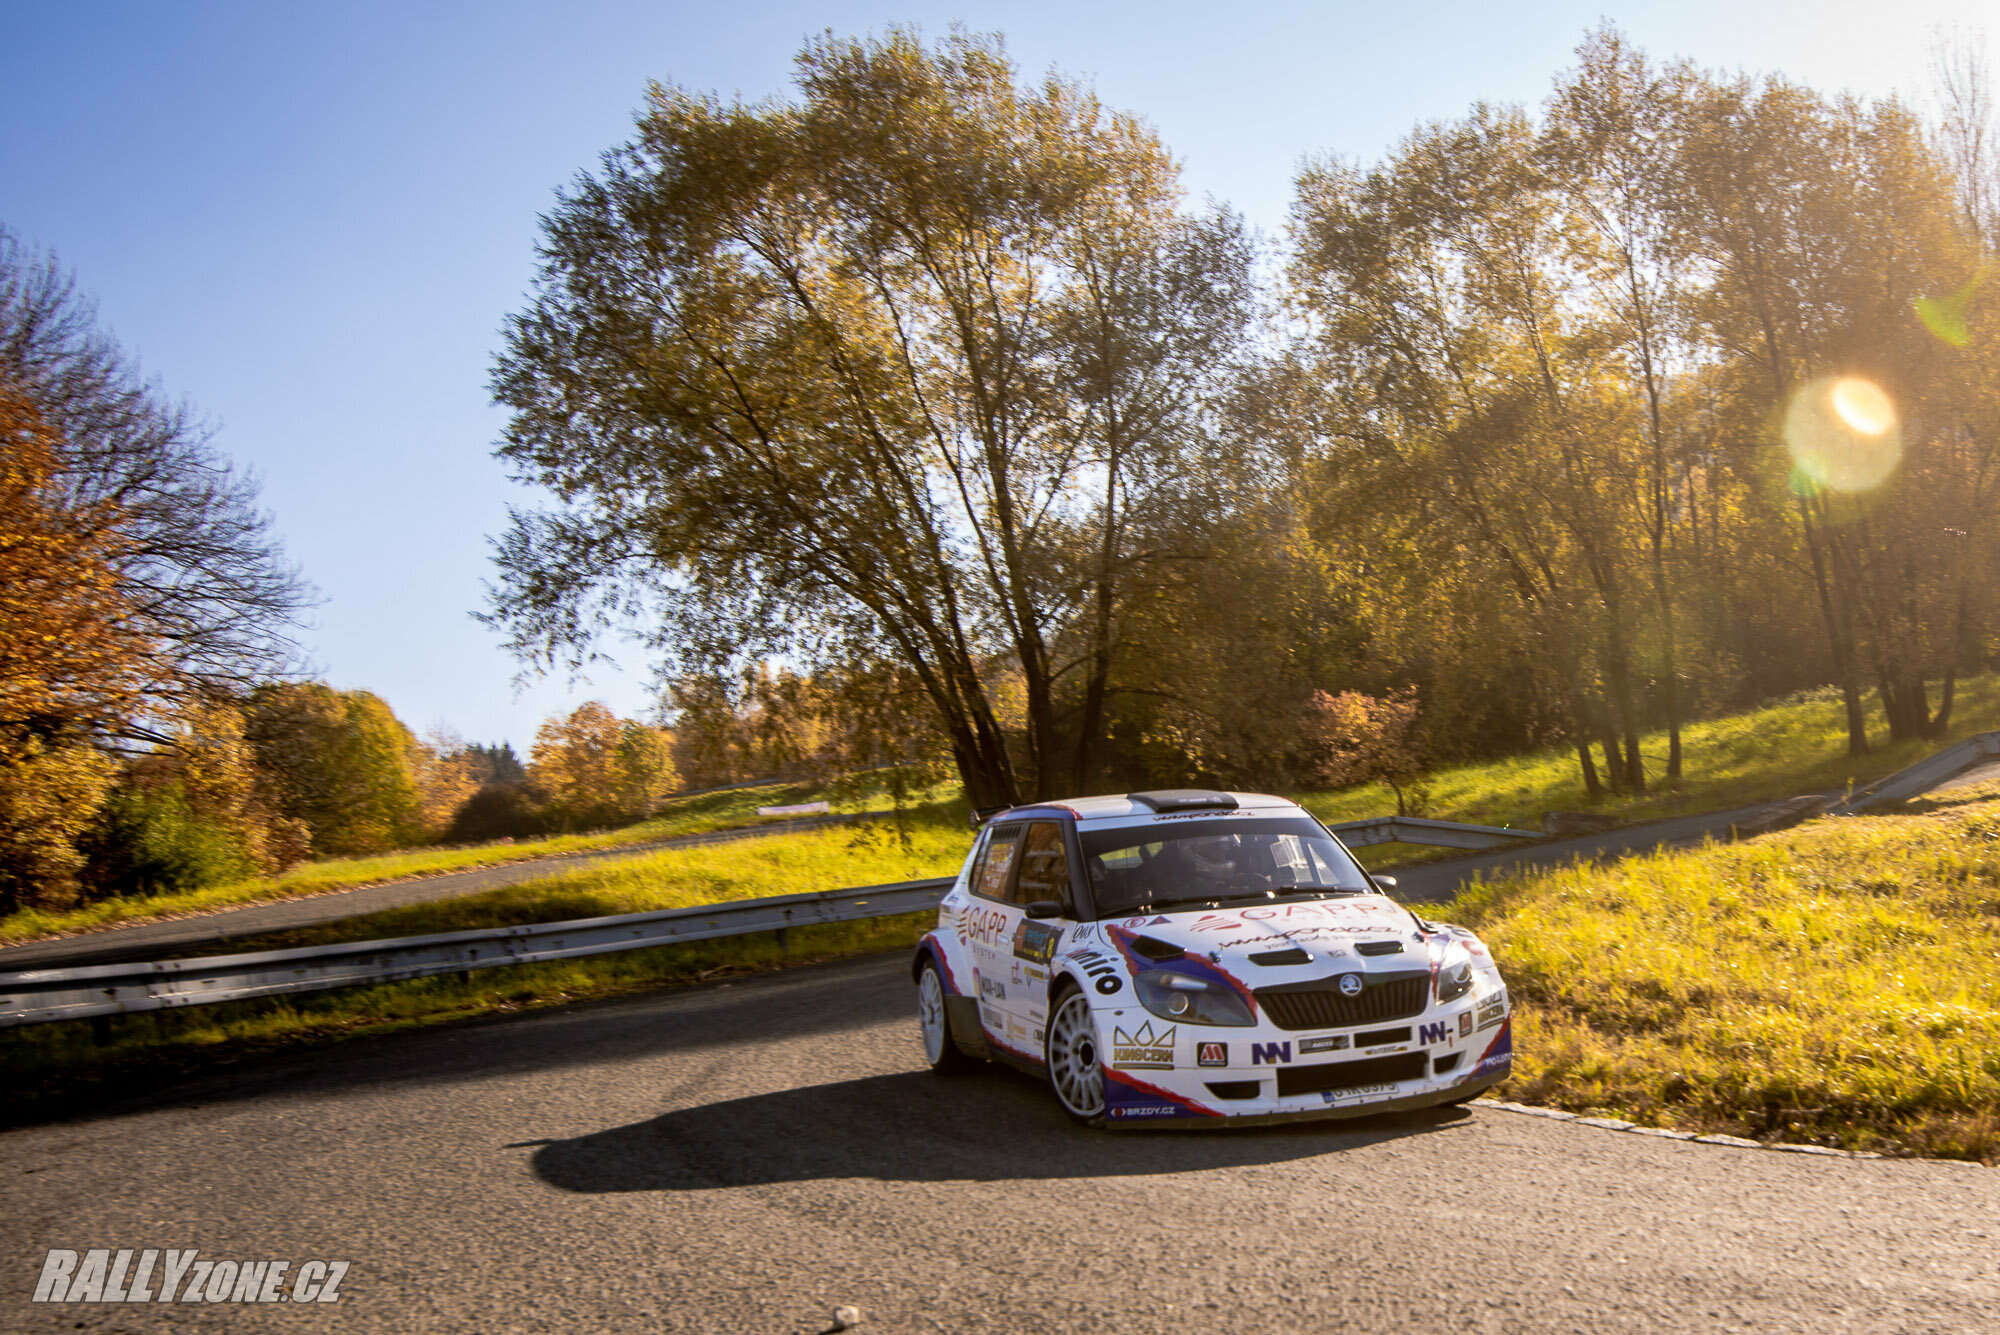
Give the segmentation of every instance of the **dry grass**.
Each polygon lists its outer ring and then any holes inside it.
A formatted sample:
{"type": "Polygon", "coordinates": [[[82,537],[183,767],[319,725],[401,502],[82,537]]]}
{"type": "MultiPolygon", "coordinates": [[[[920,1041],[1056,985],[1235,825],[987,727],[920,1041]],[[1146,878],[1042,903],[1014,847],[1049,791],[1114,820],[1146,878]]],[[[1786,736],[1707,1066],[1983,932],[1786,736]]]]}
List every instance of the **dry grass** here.
{"type": "Polygon", "coordinates": [[[1958,793],[1902,813],[1826,820],[1747,843],[1639,857],[1610,867],[1579,867],[1475,887],[1451,907],[1451,916],[1482,931],[1517,1000],[1515,1076],[1508,1097],[1656,1125],[1855,1148],[2000,1160],[2000,840],[2000,788],[1958,793]]]}

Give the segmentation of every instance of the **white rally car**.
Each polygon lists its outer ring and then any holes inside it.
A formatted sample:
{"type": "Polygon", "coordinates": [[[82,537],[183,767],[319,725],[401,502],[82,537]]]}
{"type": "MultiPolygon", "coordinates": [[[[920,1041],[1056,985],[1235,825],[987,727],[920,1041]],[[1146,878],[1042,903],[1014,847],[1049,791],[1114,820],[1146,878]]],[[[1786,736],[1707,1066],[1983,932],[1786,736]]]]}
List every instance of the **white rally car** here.
{"type": "Polygon", "coordinates": [[[1139,1125],[1354,1116],[1464,1102],[1506,1078],[1513,1062],[1509,1000],[1498,970],[1477,937],[1465,928],[1428,922],[1386,896],[1334,836],[1295,803],[1267,795],[1171,789],[1016,807],[990,816],[914,959],[924,1051],[933,1068],[946,1073],[992,1057],[1046,1076],[1065,1110],[1085,1123],[1139,1125]]]}

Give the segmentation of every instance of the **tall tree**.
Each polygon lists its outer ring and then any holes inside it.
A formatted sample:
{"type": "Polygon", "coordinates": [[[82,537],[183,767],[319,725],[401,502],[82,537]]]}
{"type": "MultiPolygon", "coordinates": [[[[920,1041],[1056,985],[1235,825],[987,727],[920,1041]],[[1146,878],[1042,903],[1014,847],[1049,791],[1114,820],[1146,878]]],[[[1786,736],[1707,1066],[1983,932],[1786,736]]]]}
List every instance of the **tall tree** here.
{"type": "MultiPolygon", "coordinates": [[[[241,691],[262,677],[294,665],[296,618],[314,595],[285,557],[258,500],[256,481],[223,458],[190,408],[167,400],[98,326],[94,307],[51,255],[36,255],[0,226],[0,375],[27,397],[60,444],[56,480],[67,506],[76,513],[115,514],[120,541],[103,556],[127,605],[124,624],[151,642],[171,671],[154,678],[149,693],[164,706],[187,693],[215,695],[241,691]]],[[[112,730],[140,741],[162,739],[130,712],[112,730]]]]}
{"type": "Polygon", "coordinates": [[[1173,531],[1218,503],[1189,505],[1194,428],[1250,314],[1249,247],[1232,217],[1179,213],[1175,166],[1150,130],[1057,76],[1022,88],[996,40],[955,35],[932,48],[895,30],[878,41],[819,40],[799,56],[800,101],[749,106],[656,86],[636,139],[575,185],[547,219],[543,271],[532,308],[511,321],[494,391],[514,412],[501,453],[519,478],[555,493],[560,509],[516,513],[498,552],[502,580],[493,611],[517,652],[544,666],[589,652],[590,638],[620,613],[657,614],[656,642],[695,666],[759,652],[897,662],[922,684],[977,804],[1048,793],[1086,766],[1117,661],[1117,620],[1143,567],[1179,553],[1173,531]],[[1020,769],[986,684],[992,663],[1017,667],[1026,693],[1020,769]]]}

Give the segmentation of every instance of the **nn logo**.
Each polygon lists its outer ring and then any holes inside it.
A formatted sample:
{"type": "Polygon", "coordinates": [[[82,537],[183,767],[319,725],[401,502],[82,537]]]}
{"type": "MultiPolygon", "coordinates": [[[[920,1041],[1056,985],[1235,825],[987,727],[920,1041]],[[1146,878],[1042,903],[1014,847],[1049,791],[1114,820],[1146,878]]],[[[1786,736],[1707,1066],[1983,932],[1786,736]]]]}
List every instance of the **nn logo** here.
{"type": "Polygon", "coordinates": [[[1419,1041],[1424,1044],[1434,1044],[1446,1041],[1448,1030],[1448,1024],[1443,1021],[1421,1025],[1419,1029],[1419,1041]]]}
{"type": "Polygon", "coordinates": [[[1280,1042],[1255,1042],[1251,1043],[1252,1057],[1252,1064],[1272,1064],[1289,1063],[1292,1057],[1290,1040],[1280,1042]]]}

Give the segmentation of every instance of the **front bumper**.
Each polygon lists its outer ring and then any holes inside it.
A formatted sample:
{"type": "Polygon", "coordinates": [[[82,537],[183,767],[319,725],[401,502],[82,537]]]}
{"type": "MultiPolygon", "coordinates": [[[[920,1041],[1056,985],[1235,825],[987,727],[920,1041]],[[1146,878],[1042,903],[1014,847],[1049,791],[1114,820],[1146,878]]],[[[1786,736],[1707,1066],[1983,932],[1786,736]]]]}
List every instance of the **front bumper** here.
{"type": "Polygon", "coordinates": [[[1098,1012],[1105,1061],[1106,1122],[1113,1127],[1239,1125],[1307,1119],[1354,1117],[1429,1107],[1468,1099],[1508,1078],[1512,1064],[1511,1020],[1504,990],[1432,1007],[1419,1016],[1382,1028],[1408,1029],[1408,1040],[1355,1043],[1371,1031],[1287,1031],[1265,1024],[1247,1028],[1165,1024],[1130,1007],[1098,1012]]]}

